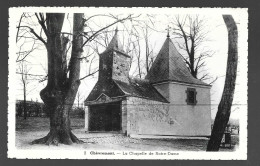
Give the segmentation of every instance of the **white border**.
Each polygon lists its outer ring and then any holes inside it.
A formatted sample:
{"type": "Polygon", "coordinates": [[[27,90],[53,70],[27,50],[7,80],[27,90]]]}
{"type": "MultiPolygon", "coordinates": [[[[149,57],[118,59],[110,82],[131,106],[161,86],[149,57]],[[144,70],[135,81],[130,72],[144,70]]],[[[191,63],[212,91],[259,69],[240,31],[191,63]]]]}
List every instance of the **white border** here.
{"type": "MultiPolygon", "coordinates": [[[[74,7],[21,7],[17,8],[9,8],[9,58],[8,65],[9,63],[8,88],[8,126],[8,158],[29,158],[33,159],[40,158],[63,159],[67,158],[72,159],[168,159],[166,160],[180,159],[219,160],[247,160],[247,111],[241,112],[242,119],[240,123],[240,142],[239,149],[233,152],[192,152],[176,151],[177,155],[123,155],[123,152],[119,151],[114,151],[116,155],[91,155],[89,150],[61,150],[57,148],[53,148],[56,150],[22,150],[16,149],[15,144],[15,93],[16,95],[15,87],[11,84],[15,82],[15,52],[16,48],[15,46],[16,18],[20,16],[21,12],[25,11],[28,12],[78,12],[89,12],[92,14],[103,12],[110,13],[132,13],[149,13],[155,9],[157,14],[176,14],[180,13],[216,15],[229,14],[235,14],[239,13],[246,19],[248,18],[247,9],[235,8],[237,9],[227,8],[98,8],[90,7],[92,8],[74,7]]],[[[239,44],[245,47],[247,46],[247,41],[242,41],[244,42],[239,44]]],[[[247,39],[247,31],[243,33],[247,39]]],[[[247,21],[245,25],[247,29],[247,21]]],[[[149,154],[149,150],[145,153],[149,154]]],[[[164,153],[168,153],[167,151],[163,151],[164,153]]]]}

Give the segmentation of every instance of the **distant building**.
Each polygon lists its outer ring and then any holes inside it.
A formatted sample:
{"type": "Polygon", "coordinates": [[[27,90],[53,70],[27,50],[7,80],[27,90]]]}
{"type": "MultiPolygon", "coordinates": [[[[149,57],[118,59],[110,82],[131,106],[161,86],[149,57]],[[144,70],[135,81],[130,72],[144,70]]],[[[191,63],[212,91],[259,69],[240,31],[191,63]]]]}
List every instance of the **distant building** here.
{"type": "Polygon", "coordinates": [[[125,53],[122,46],[118,40],[117,30],[114,36],[105,51],[100,54],[99,69],[99,75],[97,83],[85,101],[85,105],[88,106],[85,112],[85,126],[87,131],[106,131],[117,131],[128,135],[135,134],[158,135],[193,136],[209,136],[211,132],[211,118],[210,95],[210,90],[211,86],[193,77],[186,66],[183,59],[168,35],[161,49],[145,79],[129,78],[129,69],[130,56],[125,53]]]}

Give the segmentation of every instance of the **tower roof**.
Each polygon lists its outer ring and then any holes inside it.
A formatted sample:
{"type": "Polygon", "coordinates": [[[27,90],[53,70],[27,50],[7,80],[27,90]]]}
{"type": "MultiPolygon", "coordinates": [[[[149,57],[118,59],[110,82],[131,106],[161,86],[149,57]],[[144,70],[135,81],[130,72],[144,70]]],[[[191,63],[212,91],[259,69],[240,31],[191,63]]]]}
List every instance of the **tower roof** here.
{"type": "Polygon", "coordinates": [[[151,83],[157,83],[167,81],[172,81],[186,83],[192,84],[207,85],[209,85],[193,77],[187,67],[185,63],[183,58],[177,50],[170,38],[167,35],[167,37],[151,68],[148,73],[146,77],[151,83]]]}
{"type": "Polygon", "coordinates": [[[120,42],[118,38],[118,31],[116,28],[115,33],[113,37],[108,45],[106,49],[103,53],[113,50],[116,51],[120,51],[118,52],[125,54],[123,55],[130,56],[126,54],[123,49],[123,46],[120,42]]]}

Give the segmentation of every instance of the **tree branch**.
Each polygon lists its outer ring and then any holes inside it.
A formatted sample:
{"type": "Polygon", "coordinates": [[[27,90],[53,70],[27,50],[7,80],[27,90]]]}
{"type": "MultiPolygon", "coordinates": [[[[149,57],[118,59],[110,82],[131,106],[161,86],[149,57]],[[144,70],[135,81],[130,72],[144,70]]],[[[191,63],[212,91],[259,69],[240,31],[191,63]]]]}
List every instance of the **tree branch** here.
{"type": "Polygon", "coordinates": [[[96,71],[81,78],[78,80],[80,81],[88,77],[93,75],[99,71],[100,70],[96,70],[96,71]]]}
{"type": "Polygon", "coordinates": [[[34,29],[30,28],[32,27],[26,26],[19,26],[16,28],[23,28],[21,27],[28,28],[29,28],[31,33],[36,37],[42,42],[43,42],[44,46],[45,45],[47,44],[45,40],[36,33],[35,33],[34,29]]]}
{"type": "Polygon", "coordinates": [[[19,52],[19,54],[16,61],[17,62],[23,61],[28,55],[36,49],[37,48],[34,48],[35,43],[35,39],[34,42],[30,51],[26,52],[26,53],[23,58],[19,60],[20,54],[19,52]]]}
{"type": "Polygon", "coordinates": [[[21,28],[19,28],[23,17],[24,17],[24,13],[23,13],[20,18],[18,26],[17,30],[18,28],[16,38],[16,42],[18,42],[19,29],[21,28]]]}
{"type": "Polygon", "coordinates": [[[131,15],[128,16],[128,17],[121,19],[118,20],[113,23],[108,25],[109,26],[104,27],[97,31],[93,34],[85,41],[81,47],[82,49],[85,45],[85,44],[93,40],[93,37],[94,39],[96,35],[100,32],[110,27],[119,22],[122,22],[128,19],[132,19],[131,15]]]}
{"type": "Polygon", "coordinates": [[[45,22],[44,17],[42,13],[39,13],[40,17],[40,19],[37,13],[35,13],[36,16],[38,21],[42,28],[46,36],[48,37],[49,34],[45,25],[45,22]]]}
{"type": "Polygon", "coordinates": [[[26,74],[25,73],[17,72],[15,73],[18,74],[26,75],[30,76],[47,76],[45,75],[30,74],[26,73],[26,74]]]}
{"type": "Polygon", "coordinates": [[[209,83],[209,85],[212,85],[218,78],[217,76],[214,80],[209,83]]]}

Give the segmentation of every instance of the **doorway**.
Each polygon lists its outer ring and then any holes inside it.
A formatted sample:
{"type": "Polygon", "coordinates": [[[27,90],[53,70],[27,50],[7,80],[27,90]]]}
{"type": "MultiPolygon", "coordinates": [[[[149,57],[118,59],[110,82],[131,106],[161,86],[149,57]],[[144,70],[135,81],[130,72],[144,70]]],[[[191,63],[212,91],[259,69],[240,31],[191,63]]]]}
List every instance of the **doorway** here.
{"type": "Polygon", "coordinates": [[[89,117],[89,131],[121,131],[121,102],[113,102],[115,103],[103,104],[90,106],[89,117]]]}

